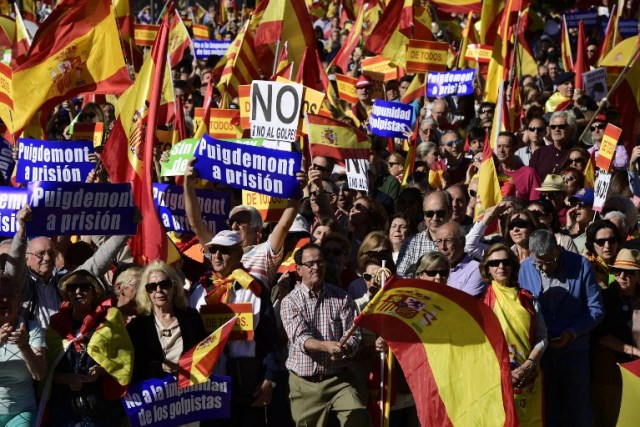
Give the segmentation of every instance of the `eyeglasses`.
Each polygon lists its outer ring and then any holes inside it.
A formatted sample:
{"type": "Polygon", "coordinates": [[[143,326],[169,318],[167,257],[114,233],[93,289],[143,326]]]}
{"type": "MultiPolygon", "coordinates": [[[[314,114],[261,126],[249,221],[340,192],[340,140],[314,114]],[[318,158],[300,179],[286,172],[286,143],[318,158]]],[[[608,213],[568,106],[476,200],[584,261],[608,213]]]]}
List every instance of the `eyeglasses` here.
{"type": "Polygon", "coordinates": [[[424,216],[429,219],[435,216],[436,216],[440,219],[441,219],[445,218],[447,214],[447,210],[425,210],[424,212],[424,216]]]}
{"type": "Polygon", "coordinates": [[[468,192],[469,196],[473,198],[475,198],[477,195],[477,191],[472,189],[469,189],[468,192]]]}
{"type": "Polygon", "coordinates": [[[354,208],[359,211],[368,211],[371,209],[367,206],[359,203],[353,205],[354,208]]]}
{"type": "Polygon", "coordinates": [[[508,258],[504,258],[506,259],[500,259],[488,260],[486,263],[488,267],[493,267],[495,268],[500,266],[501,265],[504,267],[511,267],[512,263],[512,260],[508,258]]]}
{"type": "Polygon", "coordinates": [[[442,278],[448,278],[449,274],[449,270],[424,270],[419,273],[418,272],[418,276],[423,275],[423,274],[429,277],[435,277],[438,275],[442,278]]]}
{"type": "Polygon", "coordinates": [[[567,127],[567,125],[565,124],[553,124],[548,127],[552,130],[565,130],[567,127]]]}
{"type": "Polygon", "coordinates": [[[494,110],[492,109],[482,109],[481,111],[480,109],[480,114],[489,114],[494,112],[494,110]]]}
{"type": "Polygon", "coordinates": [[[233,247],[231,246],[210,246],[206,249],[212,254],[216,254],[214,253],[219,252],[223,255],[227,255],[231,254],[233,247]]]}
{"type": "Polygon", "coordinates": [[[584,164],[585,162],[585,161],[582,157],[579,157],[575,158],[569,158],[569,163],[577,163],[584,164]]]}
{"type": "Polygon", "coordinates": [[[75,293],[78,289],[82,292],[89,292],[92,288],[93,290],[93,286],[92,284],[87,282],[82,282],[84,283],[71,283],[66,286],[66,291],[69,293],[75,293]]]}
{"type": "Polygon", "coordinates": [[[531,126],[533,127],[528,127],[528,130],[531,132],[538,133],[542,133],[546,130],[545,129],[544,127],[535,127],[531,126]]]}
{"type": "Polygon", "coordinates": [[[539,210],[529,210],[532,214],[534,217],[539,218],[542,216],[546,216],[548,214],[543,211],[539,210]]]}
{"type": "Polygon", "coordinates": [[[519,228],[521,229],[526,228],[530,228],[532,224],[529,221],[521,219],[515,219],[510,222],[508,229],[512,230],[515,228],[519,228]]]}
{"type": "Polygon", "coordinates": [[[637,276],[638,274],[638,270],[629,270],[614,268],[610,268],[610,271],[614,276],[618,277],[622,275],[622,273],[625,273],[625,276],[632,277],[637,276]]]}
{"type": "Polygon", "coordinates": [[[614,237],[610,237],[608,238],[594,239],[594,243],[599,246],[602,247],[607,243],[611,244],[618,243],[618,238],[614,237]]]}
{"type": "Polygon", "coordinates": [[[590,126],[590,130],[593,132],[597,131],[598,130],[603,130],[606,128],[606,124],[602,123],[600,124],[595,124],[590,126]]]}
{"type": "Polygon", "coordinates": [[[535,267],[539,269],[543,267],[544,266],[549,266],[555,264],[558,260],[558,258],[556,258],[552,260],[546,260],[548,261],[543,260],[539,260],[534,258],[535,259],[534,263],[535,267]]]}
{"type": "Polygon", "coordinates": [[[325,265],[325,261],[323,260],[314,260],[306,262],[300,264],[301,266],[305,266],[306,268],[311,269],[314,267],[315,267],[319,268],[324,266],[325,265]]]}
{"type": "Polygon", "coordinates": [[[41,260],[47,255],[50,257],[48,258],[55,258],[57,253],[56,251],[39,251],[37,252],[27,252],[27,254],[32,255],[41,260]]]}
{"type": "Polygon", "coordinates": [[[453,238],[446,238],[444,239],[438,239],[434,242],[439,246],[444,244],[448,245],[451,245],[457,240],[453,238]]]}
{"type": "Polygon", "coordinates": [[[148,283],[145,285],[145,289],[147,293],[153,293],[157,292],[157,288],[160,287],[160,289],[165,290],[165,291],[171,289],[173,285],[173,281],[170,279],[164,279],[164,280],[157,282],[152,282],[148,283]]]}
{"type": "Polygon", "coordinates": [[[464,141],[459,139],[455,140],[446,142],[447,147],[460,146],[464,144],[464,141]]]}
{"type": "Polygon", "coordinates": [[[328,168],[324,166],[313,163],[311,167],[312,169],[319,170],[323,172],[330,172],[328,168]]]}

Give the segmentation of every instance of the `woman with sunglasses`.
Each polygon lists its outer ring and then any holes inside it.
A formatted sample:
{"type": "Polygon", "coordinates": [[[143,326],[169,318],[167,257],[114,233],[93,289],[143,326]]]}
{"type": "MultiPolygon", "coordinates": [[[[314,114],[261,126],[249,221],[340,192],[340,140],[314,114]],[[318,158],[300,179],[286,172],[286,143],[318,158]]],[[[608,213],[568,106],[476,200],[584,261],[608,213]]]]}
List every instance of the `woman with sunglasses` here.
{"type": "Polygon", "coordinates": [[[552,204],[546,200],[537,200],[529,204],[527,208],[539,222],[540,226],[553,232],[559,245],[567,250],[575,253],[579,253],[572,238],[560,231],[560,224],[552,204]]]}
{"type": "Polygon", "coordinates": [[[584,173],[585,170],[590,157],[588,152],[582,148],[578,147],[575,147],[570,149],[565,163],[565,167],[572,167],[576,169],[581,173],[584,173]]]}
{"type": "Polygon", "coordinates": [[[596,220],[587,227],[586,232],[585,254],[596,272],[596,280],[602,289],[606,289],[612,281],[612,277],[610,277],[609,265],[613,264],[620,249],[623,242],[618,229],[610,220],[596,220]]]}
{"type": "Polygon", "coordinates": [[[178,361],[181,355],[195,346],[207,336],[202,319],[195,309],[190,308],[182,286],[183,282],[172,267],[161,261],[155,261],[147,266],[142,272],[136,298],[140,315],[132,320],[127,327],[133,343],[136,349],[133,373],[133,382],[151,378],[164,378],[169,374],[178,375],[178,361]]]}
{"type": "Polygon", "coordinates": [[[610,287],[602,291],[605,314],[604,319],[592,333],[592,366],[597,368],[592,370],[592,382],[593,400],[596,425],[615,426],[620,408],[622,385],[621,372],[616,364],[630,362],[640,357],[640,304],[640,251],[635,249],[621,249],[615,261],[610,267],[610,271],[614,277],[614,281],[610,287]]]}
{"type": "MultiPolygon", "coordinates": [[[[87,270],[78,269],[64,276],[59,283],[59,289],[64,299],[59,311],[52,316],[46,338],[50,369],[46,384],[51,384],[50,404],[51,426],[87,425],[92,426],[119,426],[126,418],[120,399],[131,380],[133,364],[133,347],[120,312],[115,306],[115,301],[109,297],[101,281],[87,270]]],[[[41,405],[48,403],[43,397],[41,405]]]]}
{"type": "Polygon", "coordinates": [[[565,184],[565,193],[567,197],[575,195],[578,190],[584,187],[584,173],[573,167],[567,167],[560,173],[563,175],[565,184]]]}
{"type": "Polygon", "coordinates": [[[417,264],[415,277],[419,279],[432,281],[443,285],[447,285],[447,280],[449,276],[451,267],[449,259],[443,254],[440,252],[434,251],[426,254],[421,257],[417,264]]]}
{"type": "Polygon", "coordinates": [[[516,255],[519,262],[529,257],[529,237],[532,232],[540,228],[539,223],[534,215],[529,211],[525,209],[517,210],[507,217],[503,234],[503,241],[516,255]]]}
{"type": "Polygon", "coordinates": [[[520,425],[542,425],[542,382],[537,368],[547,345],[547,329],[538,303],[531,293],[521,288],[518,283],[519,261],[515,253],[503,244],[494,244],[487,249],[480,265],[480,271],[484,280],[488,282],[483,300],[495,313],[500,323],[508,345],[514,395],[520,425]]]}

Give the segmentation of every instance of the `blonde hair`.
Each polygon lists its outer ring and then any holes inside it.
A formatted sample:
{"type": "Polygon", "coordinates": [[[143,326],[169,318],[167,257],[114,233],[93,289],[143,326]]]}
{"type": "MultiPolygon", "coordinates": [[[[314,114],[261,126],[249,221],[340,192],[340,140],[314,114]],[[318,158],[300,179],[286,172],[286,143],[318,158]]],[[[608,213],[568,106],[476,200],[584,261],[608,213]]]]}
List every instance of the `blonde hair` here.
{"type": "Polygon", "coordinates": [[[178,308],[183,310],[188,307],[188,301],[183,288],[183,281],[172,267],[162,261],[157,260],[145,267],[141,274],[138,288],[136,294],[136,301],[139,314],[150,314],[153,309],[153,304],[145,288],[147,283],[149,283],[149,278],[152,273],[159,272],[164,273],[172,282],[173,295],[172,302],[174,308],[178,308]]]}
{"type": "Polygon", "coordinates": [[[140,281],[140,276],[143,270],[141,266],[134,265],[121,272],[117,277],[114,283],[114,287],[118,285],[118,284],[123,285],[128,285],[130,281],[137,277],[138,285],[140,281]]]}

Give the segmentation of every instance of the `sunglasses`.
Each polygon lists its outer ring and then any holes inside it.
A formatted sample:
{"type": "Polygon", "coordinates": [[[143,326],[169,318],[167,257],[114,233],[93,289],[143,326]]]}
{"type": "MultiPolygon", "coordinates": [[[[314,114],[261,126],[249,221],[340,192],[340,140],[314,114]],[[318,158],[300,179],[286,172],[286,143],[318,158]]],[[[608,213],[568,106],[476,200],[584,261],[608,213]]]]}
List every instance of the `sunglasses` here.
{"type": "Polygon", "coordinates": [[[481,111],[480,109],[480,114],[487,114],[492,113],[495,111],[491,109],[482,109],[481,111]]]}
{"type": "Polygon", "coordinates": [[[566,124],[561,124],[557,125],[551,125],[548,127],[552,130],[564,130],[568,127],[567,126],[566,124]]]}
{"type": "Polygon", "coordinates": [[[547,215],[544,211],[536,210],[530,210],[531,213],[534,217],[539,218],[547,215]]]}
{"type": "Polygon", "coordinates": [[[145,285],[145,289],[147,293],[153,293],[157,292],[157,287],[161,287],[159,288],[165,291],[171,289],[173,285],[173,281],[170,279],[166,279],[159,282],[152,282],[148,283],[145,285]]]}
{"type": "Polygon", "coordinates": [[[477,191],[472,189],[469,189],[468,192],[469,196],[473,198],[475,198],[477,195],[477,191]]]}
{"type": "Polygon", "coordinates": [[[557,262],[558,260],[558,258],[555,259],[546,261],[540,260],[536,260],[534,261],[534,265],[538,268],[542,268],[540,267],[545,266],[551,265],[557,262]]]}
{"type": "Polygon", "coordinates": [[[423,274],[430,277],[435,277],[439,274],[441,278],[448,278],[449,274],[449,271],[445,270],[423,270],[423,271],[419,273],[419,276],[423,274]]]}
{"type": "Polygon", "coordinates": [[[373,278],[373,275],[368,273],[363,273],[363,278],[366,282],[370,282],[373,278]]]}
{"type": "Polygon", "coordinates": [[[603,130],[606,128],[606,124],[601,123],[603,124],[598,124],[592,125],[590,126],[590,130],[593,132],[597,130],[603,130]]]}
{"type": "Polygon", "coordinates": [[[508,228],[509,230],[513,230],[515,228],[519,228],[521,229],[526,228],[530,228],[532,224],[528,221],[521,219],[516,219],[512,221],[511,221],[508,228]]]}
{"type": "Polygon", "coordinates": [[[459,146],[463,145],[465,141],[458,139],[457,140],[445,142],[448,147],[459,146]]]}
{"type": "Polygon", "coordinates": [[[423,212],[425,217],[430,219],[430,218],[434,217],[434,215],[441,219],[445,218],[447,214],[447,210],[427,210],[423,212]]]}
{"type": "Polygon", "coordinates": [[[82,292],[89,292],[93,287],[94,286],[90,283],[71,283],[66,286],[67,292],[74,293],[78,290],[82,292]]]}
{"type": "Polygon", "coordinates": [[[531,132],[538,133],[542,133],[546,130],[545,129],[544,127],[528,127],[528,130],[531,132]]]}
{"type": "Polygon", "coordinates": [[[319,170],[322,172],[329,172],[329,169],[321,165],[320,165],[313,163],[311,167],[312,169],[319,170]]]}
{"type": "Polygon", "coordinates": [[[610,272],[615,276],[618,277],[622,275],[622,273],[625,273],[625,276],[629,277],[633,277],[638,275],[638,270],[630,270],[614,268],[610,268],[610,272]]]}
{"type": "Polygon", "coordinates": [[[608,242],[609,244],[613,244],[618,242],[618,239],[615,237],[610,237],[608,238],[594,239],[594,243],[601,247],[602,247],[608,242]]]}
{"type": "Polygon", "coordinates": [[[211,254],[216,254],[214,253],[219,252],[223,255],[228,255],[232,253],[233,247],[229,246],[210,246],[209,245],[208,250],[211,254]]]}
{"type": "Polygon", "coordinates": [[[510,267],[512,264],[512,260],[507,258],[505,259],[499,259],[489,260],[485,263],[490,267],[494,267],[495,268],[500,266],[501,265],[504,267],[510,267]]]}
{"type": "Polygon", "coordinates": [[[585,160],[581,157],[577,157],[579,158],[569,158],[569,162],[572,163],[579,163],[584,164],[585,162],[585,160]]]}

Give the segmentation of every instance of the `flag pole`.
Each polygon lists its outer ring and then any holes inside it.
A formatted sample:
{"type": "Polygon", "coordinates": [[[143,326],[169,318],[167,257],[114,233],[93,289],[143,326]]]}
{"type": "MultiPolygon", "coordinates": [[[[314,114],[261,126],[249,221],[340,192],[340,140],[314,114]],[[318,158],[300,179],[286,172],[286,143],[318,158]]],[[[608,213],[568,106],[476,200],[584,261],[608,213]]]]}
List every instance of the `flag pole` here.
{"type": "MultiPolygon", "coordinates": [[[[384,388],[385,382],[385,376],[384,376],[387,354],[386,350],[379,352],[380,362],[380,427],[384,427],[388,424],[385,419],[386,396],[384,388]]],[[[382,260],[382,267],[379,271],[380,273],[375,275],[379,278],[381,285],[383,289],[386,281],[386,272],[388,271],[386,268],[386,260],[382,260]]],[[[390,376],[390,371],[388,371],[388,375],[390,376]]],[[[386,90],[385,92],[385,98],[386,96],[386,90]]],[[[377,291],[381,293],[381,290],[377,291]]]]}
{"type": "MultiPolygon", "coordinates": [[[[126,49],[123,37],[122,36],[121,30],[119,25],[117,25],[117,22],[119,18],[116,7],[113,0],[112,5],[116,21],[116,26],[118,31],[119,38],[124,60],[127,67],[128,74],[132,84],[135,80],[135,74],[132,67],[127,58],[125,53],[126,49]]],[[[133,51],[131,47],[131,58],[133,61],[133,51]]],[[[131,37],[129,40],[130,47],[131,45],[131,37]]]]}

